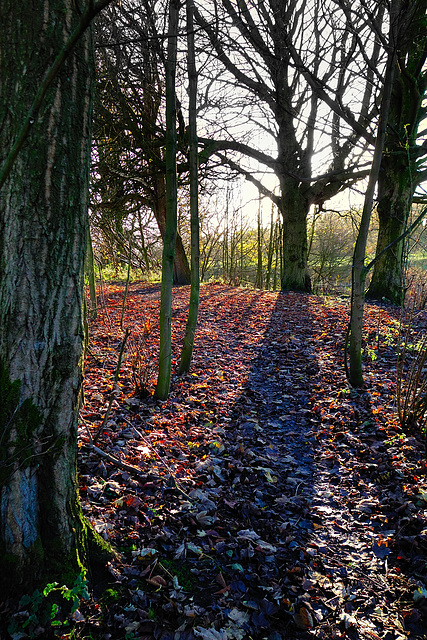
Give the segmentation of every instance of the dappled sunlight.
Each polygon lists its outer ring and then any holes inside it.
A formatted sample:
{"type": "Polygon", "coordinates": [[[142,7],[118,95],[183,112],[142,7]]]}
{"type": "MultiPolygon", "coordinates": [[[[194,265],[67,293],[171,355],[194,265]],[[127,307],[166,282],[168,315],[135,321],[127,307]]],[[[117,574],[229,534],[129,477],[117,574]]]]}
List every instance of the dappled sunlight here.
{"type": "MultiPolygon", "coordinates": [[[[124,595],[109,611],[125,618],[127,624],[163,638],[197,629],[201,638],[212,631],[261,640],[267,631],[274,639],[341,637],[342,633],[380,638],[403,628],[418,629],[425,614],[412,599],[413,582],[423,569],[417,551],[424,548],[425,513],[421,502],[426,468],[419,438],[399,433],[394,399],[395,327],[397,310],[368,304],[366,316],[366,389],[357,391],[349,388],[345,377],[343,353],[349,301],[294,293],[283,294],[213,285],[202,286],[199,324],[191,372],[179,378],[173,371],[170,396],[164,403],[154,399],[152,390],[143,400],[135,392],[128,355],[125,351],[117,383],[113,383],[123,331],[119,329],[124,294],[105,288],[106,308],[100,310],[100,318],[92,324],[86,371],[86,403],[82,410],[80,480],[83,511],[103,537],[121,550],[121,560],[110,568],[124,595]],[[91,448],[90,435],[100,430],[98,449],[91,448]],[[151,619],[135,611],[155,611],[151,619]],[[133,601],[139,609],[128,608],[133,601]]],[[[158,357],[157,324],[159,290],[132,284],[125,302],[125,327],[130,327],[135,339],[150,325],[144,345],[151,363],[158,357]]],[[[185,324],[189,289],[175,288],[172,314],[173,362],[176,367],[185,324]]]]}

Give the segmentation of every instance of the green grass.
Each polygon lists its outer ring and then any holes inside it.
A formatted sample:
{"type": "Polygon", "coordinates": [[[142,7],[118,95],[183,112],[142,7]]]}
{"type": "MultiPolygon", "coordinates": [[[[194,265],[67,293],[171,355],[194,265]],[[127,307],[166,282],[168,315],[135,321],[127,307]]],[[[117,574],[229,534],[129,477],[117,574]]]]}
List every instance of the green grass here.
{"type": "MultiPolygon", "coordinates": [[[[127,278],[127,265],[118,267],[116,270],[112,264],[107,264],[101,270],[101,274],[103,280],[107,282],[126,282],[127,278]]],[[[131,269],[130,276],[130,282],[144,281],[149,284],[161,282],[161,272],[156,272],[154,271],[147,275],[147,274],[139,269],[131,269]]],[[[99,279],[100,275],[99,269],[97,267],[95,274],[97,280],[99,279]]]]}
{"type": "Polygon", "coordinates": [[[409,261],[410,266],[417,268],[422,269],[427,271],[427,256],[425,251],[421,251],[414,253],[410,254],[409,261]]]}

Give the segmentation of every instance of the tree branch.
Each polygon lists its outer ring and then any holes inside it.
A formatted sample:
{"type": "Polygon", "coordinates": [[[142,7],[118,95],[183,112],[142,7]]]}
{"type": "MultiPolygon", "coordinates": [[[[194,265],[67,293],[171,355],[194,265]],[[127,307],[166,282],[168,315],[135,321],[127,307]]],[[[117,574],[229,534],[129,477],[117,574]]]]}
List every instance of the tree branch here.
{"type": "Polygon", "coordinates": [[[47,91],[55,79],[64,63],[95,16],[113,0],[100,0],[95,3],[94,0],[89,0],[85,10],[81,17],[78,25],[48,70],[37,92],[19,133],[5,162],[0,174],[0,188],[3,186],[11,171],[19,152],[23,145],[31,126],[34,122],[47,91]]]}
{"type": "Polygon", "coordinates": [[[281,198],[265,187],[253,174],[246,170],[241,167],[235,162],[228,158],[224,155],[220,153],[217,153],[222,162],[228,165],[232,169],[236,171],[240,174],[244,176],[247,181],[252,183],[263,195],[269,198],[275,204],[280,208],[281,204],[281,198]]]}
{"type": "Polygon", "coordinates": [[[252,147],[244,143],[232,140],[212,140],[214,139],[200,137],[198,142],[204,145],[204,149],[200,153],[200,162],[205,161],[207,157],[218,153],[218,151],[227,150],[237,151],[254,159],[265,165],[275,171],[277,171],[279,165],[278,161],[271,156],[252,147]]]}
{"type": "Polygon", "coordinates": [[[420,224],[427,213],[427,205],[421,212],[419,216],[415,220],[408,228],[408,229],[397,238],[395,239],[377,255],[375,257],[372,261],[365,266],[366,273],[372,268],[379,259],[383,256],[386,251],[397,244],[415,230],[419,224],[420,224]]]}

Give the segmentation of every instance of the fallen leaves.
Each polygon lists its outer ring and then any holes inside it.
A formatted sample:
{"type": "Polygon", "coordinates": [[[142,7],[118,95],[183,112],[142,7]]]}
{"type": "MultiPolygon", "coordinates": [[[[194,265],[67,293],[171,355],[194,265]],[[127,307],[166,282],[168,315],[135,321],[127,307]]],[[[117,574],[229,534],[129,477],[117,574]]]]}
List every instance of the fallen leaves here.
{"type": "MultiPolygon", "coordinates": [[[[89,447],[88,429],[96,430],[107,412],[120,342],[121,290],[106,288],[106,308],[92,327],[85,386],[86,402],[82,412],[80,475],[83,511],[99,532],[122,552],[121,560],[111,563],[112,582],[121,589],[120,601],[103,609],[113,638],[124,638],[124,631],[159,640],[206,640],[367,637],[392,640],[410,628],[414,638],[424,638],[427,535],[424,492],[426,470],[420,441],[416,435],[399,434],[394,405],[393,345],[386,327],[394,325],[393,309],[383,309],[378,335],[378,313],[367,314],[368,334],[377,348],[378,360],[369,364],[367,389],[355,392],[347,387],[343,373],[342,351],[347,319],[347,302],[338,299],[328,303],[314,296],[266,293],[214,285],[202,286],[200,319],[191,374],[173,378],[170,399],[161,403],[134,392],[135,344],[143,344],[146,351],[137,362],[149,372],[137,372],[147,389],[153,391],[152,364],[157,359],[158,294],[152,288],[134,284],[127,299],[125,325],[131,328],[128,356],[125,352],[110,414],[97,444],[107,453],[123,463],[121,468],[89,447]]],[[[174,342],[173,362],[177,363],[186,317],[187,287],[174,290],[173,334],[174,342]]]]}

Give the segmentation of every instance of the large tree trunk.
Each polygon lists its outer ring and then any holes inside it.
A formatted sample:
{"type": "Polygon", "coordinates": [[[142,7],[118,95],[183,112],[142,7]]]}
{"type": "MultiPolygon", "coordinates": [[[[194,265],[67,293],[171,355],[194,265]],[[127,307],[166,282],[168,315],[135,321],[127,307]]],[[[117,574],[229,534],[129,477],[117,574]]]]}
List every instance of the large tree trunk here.
{"type": "Polygon", "coordinates": [[[376,250],[376,256],[393,244],[375,263],[371,281],[366,297],[373,299],[386,299],[397,304],[401,303],[404,295],[403,268],[404,238],[396,242],[405,231],[411,211],[413,195],[420,180],[417,165],[420,149],[417,145],[419,126],[424,116],[423,106],[427,80],[425,72],[425,62],[427,54],[425,43],[425,19],[427,4],[426,0],[416,3],[406,0],[402,0],[399,18],[401,29],[397,43],[398,54],[398,62],[393,82],[388,128],[387,128],[383,158],[378,183],[378,202],[379,232],[376,250]]]}
{"type": "Polygon", "coordinates": [[[307,218],[310,204],[305,197],[301,195],[300,190],[297,183],[291,180],[282,180],[282,204],[281,208],[283,219],[283,270],[281,287],[283,291],[290,290],[294,291],[311,292],[311,284],[307,268],[307,218]]]}
{"type": "Polygon", "coordinates": [[[173,284],[179,286],[191,284],[191,272],[188,260],[180,234],[177,231],[176,239],[173,274],[173,284]]]}
{"type": "MultiPolygon", "coordinates": [[[[311,292],[311,283],[307,266],[308,252],[307,229],[307,218],[310,206],[307,185],[303,185],[296,175],[311,175],[312,135],[312,128],[307,130],[307,148],[303,151],[297,138],[294,122],[289,112],[289,105],[293,101],[292,90],[289,84],[289,69],[286,63],[278,68],[277,93],[277,103],[279,108],[276,117],[278,125],[278,157],[279,163],[276,170],[280,181],[281,196],[279,201],[283,222],[283,268],[281,284],[281,291],[311,292]],[[295,177],[291,176],[290,172],[295,173],[295,177]]],[[[312,104],[315,113],[316,100],[312,104]]],[[[284,59],[288,56],[284,52],[284,59]]]]}
{"type": "MultiPolygon", "coordinates": [[[[179,286],[191,284],[191,271],[185,251],[181,236],[176,231],[176,240],[173,267],[173,284],[179,286]]],[[[165,175],[159,175],[155,180],[156,200],[154,204],[153,211],[163,241],[165,240],[166,228],[166,182],[165,175]]]]}
{"type": "MultiPolygon", "coordinates": [[[[47,576],[51,579],[69,579],[83,568],[86,562],[85,527],[78,502],[76,472],[78,406],[82,379],[81,365],[84,336],[82,305],[84,262],[87,237],[87,225],[92,59],[90,36],[85,33],[50,88],[0,195],[0,361],[1,365],[0,412],[0,591],[32,587],[31,583],[47,576]]],[[[2,62],[0,90],[0,149],[2,166],[49,65],[62,48],[80,18],[73,0],[53,0],[38,5],[2,0],[0,12],[0,51],[2,62]]]]}
{"type": "Polygon", "coordinates": [[[411,172],[405,157],[400,163],[398,157],[383,157],[382,168],[379,175],[378,186],[378,204],[377,209],[379,221],[379,231],[376,249],[376,255],[378,255],[391,244],[395,242],[378,260],[375,264],[371,281],[366,296],[367,298],[380,300],[384,298],[396,304],[401,304],[403,296],[403,257],[404,240],[394,242],[404,233],[411,207],[414,186],[411,179],[411,172]]]}

